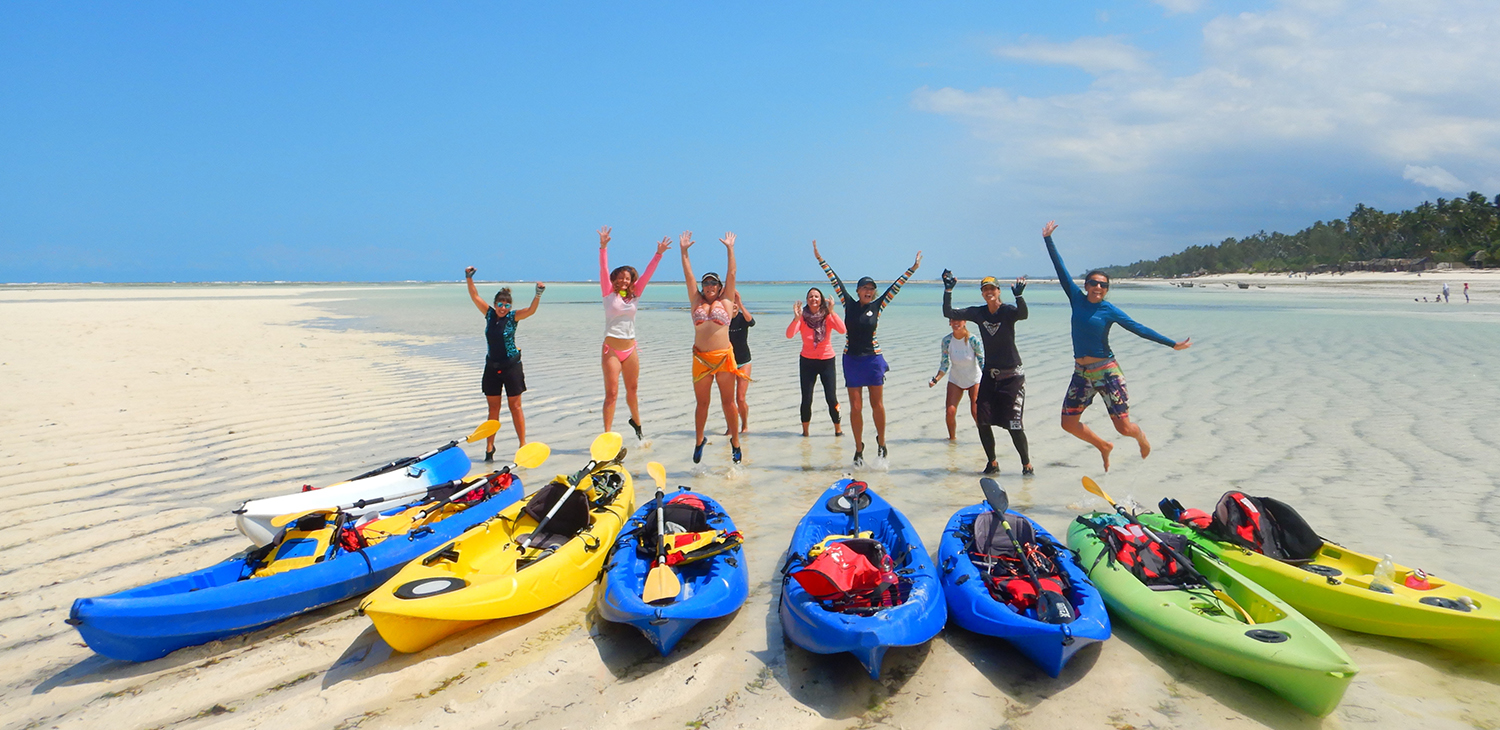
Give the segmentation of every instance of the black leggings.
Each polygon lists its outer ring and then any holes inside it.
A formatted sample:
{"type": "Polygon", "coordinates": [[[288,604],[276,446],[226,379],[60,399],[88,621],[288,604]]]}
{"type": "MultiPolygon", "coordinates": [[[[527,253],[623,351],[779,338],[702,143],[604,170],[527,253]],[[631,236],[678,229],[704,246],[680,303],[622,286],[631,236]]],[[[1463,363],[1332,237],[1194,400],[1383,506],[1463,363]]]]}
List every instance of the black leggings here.
{"type": "Polygon", "coordinates": [[[837,396],[837,372],[834,358],[819,360],[799,356],[799,365],[801,389],[800,415],[802,424],[810,422],[814,383],[821,376],[829,413],[833,424],[838,426],[841,422],[837,396]]]}
{"type": "MultiPolygon", "coordinates": [[[[978,429],[981,442],[984,448],[988,461],[996,461],[996,447],[992,427],[987,425],[979,425],[978,429]]],[[[1021,460],[1023,466],[1030,464],[1028,442],[1024,430],[1020,429],[1010,430],[1011,438],[1021,460]]]]}

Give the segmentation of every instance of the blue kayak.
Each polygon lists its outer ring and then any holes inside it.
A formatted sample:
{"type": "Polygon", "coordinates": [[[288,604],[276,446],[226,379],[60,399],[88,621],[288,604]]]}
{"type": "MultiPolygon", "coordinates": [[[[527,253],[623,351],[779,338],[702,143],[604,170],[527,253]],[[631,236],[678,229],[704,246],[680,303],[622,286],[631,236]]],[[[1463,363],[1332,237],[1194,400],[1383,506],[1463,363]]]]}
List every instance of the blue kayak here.
{"type": "Polygon", "coordinates": [[[842,478],[823,494],[796,527],[789,547],[779,611],[785,636],[800,647],[819,654],[853,653],[873,678],[879,679],[882,660],[889,646],[916,646],[931,640],[946,623],[947,611],[937,571],[919,537],[907,518],[874,492],[867,491],[859,497],[858,525],[883,546],[885,553],[893,559],[900,579],[896,605],[856,610],[838,610],[812,596],[791,574],[806,565],[809,552],[830,536],[852,535],[853,523],[844,494],[852,480],[842,478]]]}
{"type": "Polygon", "coordinates": [[[749,574],[735,525],[718,502],[681,486],[677,493],[667,496],[668,521],[681,518],[671,512],[684,506],[685,495],[701,504],[704,522],[697,525],[669,525],[669,533],[705,535],[703,544],[683,562],[672,566],[681,584],[681,590],[674,600],[647,605],[642,598],[647,577],[654,561],[657,501],[653,499],[641,506],[622,530],[601,583],[597,611],[604,620],[632,625],[643,633],[662,655],[667,655],[690,629],[700,621],[726,616],[738,610],[748,598],[749,574]],[[639,549],[643,538],[648,538],[646,554],[639,549]],[[717,537],[706,535],[707,530],[719,533],[717,537]]]}
{"type": "MultiPolygon", "coordinates": [[[[113,659],[138,662],[159,658],[176,650],[259,629],[296,615],[363,594],[380,586],[408,562],[444,544],[520,499],[524,491],[519,479],[493,473],[464,482],[464,488],[483,479],[498,478],[486,489],[490,496],[470,505],[450,504],[415,529],[410,529],[422,505],[397,507],[358,531],[371,543],[352,552],[336,545],[338,537],[323,540],[287,536],[261,551],[235,556],[214,566],[106,596],[76,599],[66,622],[76,627],[90,649],[113,659]]],[[[300,519],[289,525],[288,529],[313,526],[300,519]]]]}
{"type": "Polygon", "coordinates": [[[1070,623],[1052,624],[1039,621],[1034,606],[1021,611],[993,597],[985,579],[987,571],[975,565],[969,550],[975,546],[975,518],[994,512],[987,503],[981,503],[958,510],[946,525],[939,546],[939,562],[947,605],[954,622],[966,630],[1007,640],[1050,675],[1056,678],[1068,660],[1083,646],[1108,639],[1111,633],[1109,618],[1100,594],[1076,563],[1074,554],[1059,543],[1041,526],[1020,513],[1007,511],[1007,520],[1018,534],[1028,523],[1038,541],[1055,547],[1058,567],[1070,586],[1062,592],[1078,617],[1070,623]]]}

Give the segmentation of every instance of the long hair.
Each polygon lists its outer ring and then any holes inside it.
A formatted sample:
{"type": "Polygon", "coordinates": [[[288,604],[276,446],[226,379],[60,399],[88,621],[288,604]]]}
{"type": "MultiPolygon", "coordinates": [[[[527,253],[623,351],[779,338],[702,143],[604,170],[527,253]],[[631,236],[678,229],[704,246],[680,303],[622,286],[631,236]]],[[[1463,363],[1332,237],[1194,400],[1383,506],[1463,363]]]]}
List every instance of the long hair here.
{"type": "MultiPolygon", "coordinates": [[[[810,287],[806,294],[817,292],[819,295],[819,307],[818,312],[826,314],[828,311],[828,299],[822,290],[817,287],[810,287]]],[[[811,305],[809,305],[807,309],[811,310],[811,305]]]]}
{"type": "Polygon", "coordinates": [[[633,290],[633,286],[639,279],[638,271],[633,266],[623,265],[615,268],[610,274],[610,280],[612,285],[615,278],[622,272],[628,272],[630,275],[630,281],[626,288],[626,292],[621,295],[623,299],[628,300],[635,298],[635,294],[633,290]]]}

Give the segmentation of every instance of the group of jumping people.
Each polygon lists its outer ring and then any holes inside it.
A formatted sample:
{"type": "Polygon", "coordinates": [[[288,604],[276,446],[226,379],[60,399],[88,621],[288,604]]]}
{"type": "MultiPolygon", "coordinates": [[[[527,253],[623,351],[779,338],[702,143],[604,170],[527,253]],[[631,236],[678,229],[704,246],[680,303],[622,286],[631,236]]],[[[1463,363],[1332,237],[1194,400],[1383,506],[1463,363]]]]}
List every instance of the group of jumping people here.
{"type": "MultiPolygon", "coordinates": [[[[958,280],[945,269],[942,311],[953,331],[941,340],[941,364],[929,387],[948,377],[945,414],[949,440],[956,439],[956,412],[966,393],[987,459],[983,473],[999,472],[993,428],[1008,430],[1026,476],[1034,473],[1024,427],[1025,375],[1015,341],[1015,323],[1028,317],[1023,276],[1010,287],[1015,304],[1003,303],[1000,281],[989,275],[979,282],[984,304],[955,309],[951,300],[958,280]],[[968,331],[969,322],[978,326],[978,337],[968,331]]],[[[887,367],[876,336],[880,315],[920,266],[923,254],[878,297],[876,280],[862,276],[851,293],[813,243],[813,251],[843,309],[842,317],[819,287],[809,288],[804,302],[795,303],[786,338],[803,338],[799,360],[802,436],[809,436],[814,389],[820,379],[835,435],[843,435],[831,334],[846,334],[842,363],[855,445],[854,465],[864,464],[864,403],[867,396],[880,459],[887,456],[883,388],[887,367]]],[[[736,289],[735,234],[720,238],[728,256],[724,277],[712,271],[696,279],[688,252],[695,243],[691,232],[682,233],[678,242],[694,333],[692,376],[696,401],[693,462],[701,462],[713,386],[717,384],[734,463],[743,459],[740,435],[748,429],[747,390],[752,372],[746,334],[755,321],[736,289]]],[[[1131,422],[1124,376],[1108,344],[1109,328],[1116,323],[1136,335],[1181,350],[1190,346],[1190,338],[1177,342],[1140,324],[1105,299],[1111,282],[1103,271],[1089,271],[1081,289],[1070,276],[1051,237],[1057,225],[1050,221],[1043,229],[1044,242],[1070,306],[1075,369],[1062,404],[1062,429],[1097,448],[1108,471],[1113,445],[1080,421],[1083,412],[1100,394],[1116,431],[1137,441],[1144,459],[1152,447],[1138,424],[1131,422]]],[[[635,325],[638,301],[672,242],[664,236],[643,274],[630,266],[608,267],[609,226],[599,229],[600,283],[606,320],[601,362],[605,383],[603,427],[612,430],[620,384],[623,379],[630,424],[638,439],[645,439],[637,394],[640,367],[635,325]]],[[[487,355],[482,384],[491,419],[497,418],[503,401],[508,405],[519,442],[526,443],[521,397],[526,387],[515,335],[516,323],[535,313],[546,285],[538,281],[531,305],[514,311],[510,288],[501,289],[489,304],[480,297],[473,281],[474,267],[466,268],[469,297],[486,318],[487,355]]],[[[486,445],[486,461],[494,459],[493,435],[486,445]]]]}

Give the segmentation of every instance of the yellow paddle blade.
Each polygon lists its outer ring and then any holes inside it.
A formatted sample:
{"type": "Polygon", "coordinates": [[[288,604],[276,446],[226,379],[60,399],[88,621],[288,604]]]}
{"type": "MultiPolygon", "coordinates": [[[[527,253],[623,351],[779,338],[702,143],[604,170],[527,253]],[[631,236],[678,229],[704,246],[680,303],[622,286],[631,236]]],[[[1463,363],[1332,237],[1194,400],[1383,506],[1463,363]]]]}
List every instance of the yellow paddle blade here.
{"type": "Polygon", "coordinates": [[[648,462],[647,469],[648,473],[655,481],[659,490],[664,489],[666,484],[666,473],[664,467],[660,462],[648,462]]]}
{"type": "Polygon", "coordinates": [[[497,420],[486,420],[475,429],[473,433],[466,438],[466,443],[472,443],[489,438],[495,434],[500,430],[500,422],[497,420]]]}
{"type": "Polygon", "coordinates": [[[662,564],[653,568],[647,576],[643,592],[643,599],[647,604],[675,599],[681,590],[680,580],[670,566],[662,564]]]}
{"type": "Polygon", "coordinates": [[[1113,506],[1115,503],[1103,489],[1090,477],[1084,476],[1082,479],[1082,484],[1086,490],[1095,495],[1100,497],[1113,506]]]}
{"type": "Polygon", "coordinates": [[[598,463],[614,459],[618,454],[622,445],[622,436],[616,432],[606,432],[597,437],[591,445],[590,450],[591,458],[598,463]]]}
{"type": "Polygon", "coordinates": [[[531,442],[519,448],[512,460],[519,466],[530,469],[541,465],[550,457],[550,447],[544,443],[538,442],[531,442]]]}

